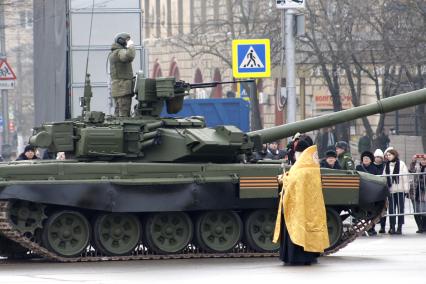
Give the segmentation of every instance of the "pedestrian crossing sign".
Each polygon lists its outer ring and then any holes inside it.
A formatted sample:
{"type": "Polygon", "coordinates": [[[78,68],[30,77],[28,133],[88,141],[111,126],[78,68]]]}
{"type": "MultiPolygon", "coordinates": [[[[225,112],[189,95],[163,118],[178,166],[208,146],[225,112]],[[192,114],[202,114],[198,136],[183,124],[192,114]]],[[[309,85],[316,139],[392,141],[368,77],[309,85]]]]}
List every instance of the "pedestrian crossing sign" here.
{"type": "Polygon", "coordinates": [[[233,78],[251,78],[270,77],[270,39],[251,39],[247,40],[232,40],[232,52],[233,78]]]}

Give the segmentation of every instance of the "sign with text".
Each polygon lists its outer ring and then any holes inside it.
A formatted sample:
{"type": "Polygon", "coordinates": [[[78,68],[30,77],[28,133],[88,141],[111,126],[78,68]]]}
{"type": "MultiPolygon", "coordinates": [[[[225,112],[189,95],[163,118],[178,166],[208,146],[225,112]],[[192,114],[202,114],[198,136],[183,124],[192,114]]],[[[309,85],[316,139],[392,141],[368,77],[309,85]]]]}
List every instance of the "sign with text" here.
{"type": "MultiPolygon", "coordinates": [[[[315,105],[318,110],[332,110],[333,108],[333,104],[331,95],[327,87],[322,87],[314,91],[313,94],[315,105]]],[[[346,94],[344,92],[341,96],[342,108],[344,109],[348,109],[352,107],[352,99],[350,94],[346,94]]]]}
{"type": "Polygon", "coordinates": [[[15,80],[0,80],[0,90],[3,89],[14,89],[15,87],[15,82],[16,84],[15,80]]]}

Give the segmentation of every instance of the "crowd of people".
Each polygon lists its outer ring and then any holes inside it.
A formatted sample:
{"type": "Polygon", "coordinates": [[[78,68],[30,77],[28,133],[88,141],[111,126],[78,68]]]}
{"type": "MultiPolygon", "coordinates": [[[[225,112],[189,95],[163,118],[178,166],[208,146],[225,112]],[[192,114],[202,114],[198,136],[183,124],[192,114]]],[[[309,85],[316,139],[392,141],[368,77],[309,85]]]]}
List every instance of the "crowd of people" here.
{"type": "MultiPolygon", "coordinates": [[[[412,202],[415,213],[426,212],[426,181],[425,177],[426,173],[426,155],[414,156],[409,167],[399,158],[399,154],[397,150],[389,146],[390,140],[384,131],[372,139],[365,133],[359,140],[358,147],[358,151],[360,155],[359,164],[355,164],[350,151],[348,142],[344,141],[336,141],[336,136],[331,128],[326,128],[320,132],[315,141],[318,147],[318,153],[321,158],[319,167],[324,168],[360,171],[375,175],[381,175],[386,176],[387,184],[389,188],[390,194],[388,198],[388,212],[389,218],[383,217],[380,222],[380,228],[378,232],[382,234],[400,235],[405,221],[404,215],[405,211],[405,199],[410,198],[412,202]],[[409,173],[419,173],[413,177],[416,180],[409,180],[409,178],[413,179],[409,173]],[[388,231],[386,229],[387,218],[389,223],[388,231]],[[373,152],[373,146],[377,147],[373,152]]],[[[263,150],[257,154],[256,159],[268,159],[275,160],[282,159],[287,163],[292,165],[303,150],[314,144],[312,140],[308,135],[297,133],[288,144],[286,150],[280,150],[277,142],[265,144],[263,150]]],[[[414,217],[418,228],[417,233],[426,233],[426,215],[415,214],[414,217]]],[[[378,235],[374,227],[368,231],[368,235],[378,235]]]]}
{"type": "Polygon", "coordinates": [[[51,153],[46,150],[43,150],[34,146],[30,145],[26,145],[23,152],[19,154],[17,158],[16,157],[16,161],[27,160],[32,160],[49,159],[64,160],[66,159],[65,152],[51,153]]]}

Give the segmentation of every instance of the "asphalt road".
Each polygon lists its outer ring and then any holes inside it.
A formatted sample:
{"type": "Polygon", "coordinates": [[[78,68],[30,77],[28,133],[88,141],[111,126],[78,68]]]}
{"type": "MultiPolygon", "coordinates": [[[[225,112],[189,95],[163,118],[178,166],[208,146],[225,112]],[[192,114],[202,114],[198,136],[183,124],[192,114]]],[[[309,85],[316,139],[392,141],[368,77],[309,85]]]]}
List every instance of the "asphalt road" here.
{"type": "Polygon", "coordinates": [[[381,284],[390,283],[426,283],[426,234],[419,235],[415,233],[415,228],[410,215],[402,236],[393,236],[385,235],[373,237],[362,237],[332,256],[321,257],[318,264],[310,266],[296,267],[283,266],[279,260],[274,258],[250,259],[208,259],[116,262],[63,264],[59,263],[27,262],[10,262],[0,261],[0,282],[9,284],[16,283],[82,283],[179,283],[269,283],[305,283],[371,283],[376,282],[381,284]]]}

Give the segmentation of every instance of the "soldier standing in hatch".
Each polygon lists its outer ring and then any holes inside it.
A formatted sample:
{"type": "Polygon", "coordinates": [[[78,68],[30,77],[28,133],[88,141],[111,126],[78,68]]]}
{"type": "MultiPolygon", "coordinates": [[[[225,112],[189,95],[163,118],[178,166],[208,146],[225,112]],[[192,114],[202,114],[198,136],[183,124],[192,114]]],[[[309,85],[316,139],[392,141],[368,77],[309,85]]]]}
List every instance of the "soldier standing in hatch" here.
{"type": "Polygon", "coordinates": [[[133,77],[132,62],[135,57],[135,49],[128,33],[120,33],[115,36],[114,41],[111,47],[111,52],[109,56],[110,65],[111,87],[111,94],[113,98],[115,106],[115,116],[127,117],[130,116],[130,111],[133,92],[132,88],[133,77]]]}

